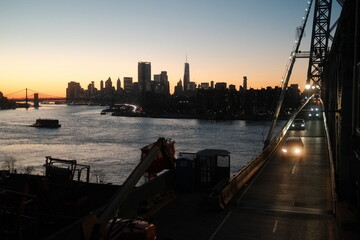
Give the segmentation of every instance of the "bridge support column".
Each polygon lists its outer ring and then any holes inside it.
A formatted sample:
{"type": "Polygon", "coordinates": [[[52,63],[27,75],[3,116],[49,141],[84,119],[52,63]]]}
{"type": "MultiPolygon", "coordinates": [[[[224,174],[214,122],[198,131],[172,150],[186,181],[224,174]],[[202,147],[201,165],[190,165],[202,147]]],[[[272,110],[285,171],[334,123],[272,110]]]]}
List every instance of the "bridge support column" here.
{"type": "Polygon", "coordinates": [[[37,108],[39,107],[39,98],[38,93],[34,93],[34,107],[37,108]]]}

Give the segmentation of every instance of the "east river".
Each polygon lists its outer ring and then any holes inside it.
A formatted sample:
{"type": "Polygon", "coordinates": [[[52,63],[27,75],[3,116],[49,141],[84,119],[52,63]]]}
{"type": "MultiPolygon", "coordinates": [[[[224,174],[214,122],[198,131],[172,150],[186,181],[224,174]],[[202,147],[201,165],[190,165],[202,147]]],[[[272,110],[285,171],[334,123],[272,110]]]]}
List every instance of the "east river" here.
{"type": "MultiPolygon", "coordinates": [[[[31,108],[27,109],[5,110],[0,111],[0,170],[8,166],[4,163],[11,161],[18,173],[24,172],[26,167],[32,167],[32,174],[44,174],[43,166],[45,162],[45,156],[51,156],[55,158],[77,160],[77,163],[91,165],[91,171],[103,171],[107,183],[121,184],[131,172],[139,161],[142,147],[155,141],[160,137],[169,138],[175,141],[176,156],[179,152],[195,152],[208,148],[228,150],[231,154],[231,174],[234,174],[260,153],[271,122],[259,121],[212,121],[189,119],[137,118],[131,117],[118,117],[99,114],[106,107],[94,106],[74,106],[47,104],[37,109],[31,108]],[[58,119],[62,128],[50,129],[29,127],[39,118],[58,119]]],[[[274,135],[285,122],[280,120],[274,135]]],[[[90,181],[95,181],[93,176],[90,181]]]]}

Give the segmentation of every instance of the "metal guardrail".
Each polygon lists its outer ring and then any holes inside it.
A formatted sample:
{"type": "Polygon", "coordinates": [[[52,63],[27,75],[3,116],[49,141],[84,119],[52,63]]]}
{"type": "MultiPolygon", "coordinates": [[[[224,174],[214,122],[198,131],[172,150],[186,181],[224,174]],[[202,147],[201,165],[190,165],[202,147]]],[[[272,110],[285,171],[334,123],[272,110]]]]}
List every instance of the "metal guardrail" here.
{"type": "Polygon", "coordinates": [[[234,195],[245,185],[270,158],[276,149],[283,139],[287,132],[291,124],[300,111],[302,110],[312,97],[310,97],[298,108],[296,112],[294,112],[288,121],[266,148],[255,158],[249,163],[240,170],[235,176],[230,179],[228,183],[219,194],[219,202],[220,206],[223,207],[230,202],[234,195]]]}
{"type": "MultiPolygon", "coordinates": [[[[333,208],[332,210],[334,215],[336,215],[336,207],[337,195],[335,189],[336,189],[335,182],[335,176],[334,163],[332,149],[331,144],[331,140],[329,134],[329,130],[327,125],[327,121],[325,112],[323,112],[323,117],[324,125],[326,136],[327,151],[329,159],[331,179],[332,189],[332,194],[333,208]]],[[[321,101],[322,109],[323,107],[323,102],[321,101]]]]}

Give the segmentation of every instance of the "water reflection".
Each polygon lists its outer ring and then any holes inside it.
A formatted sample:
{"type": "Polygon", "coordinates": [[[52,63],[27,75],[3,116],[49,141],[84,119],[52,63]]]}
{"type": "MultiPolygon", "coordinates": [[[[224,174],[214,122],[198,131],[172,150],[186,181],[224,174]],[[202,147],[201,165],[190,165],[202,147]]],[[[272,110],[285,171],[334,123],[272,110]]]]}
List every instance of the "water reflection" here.
{"type": "MultiPolygon", "coordinates": [[[[76,159],[79,163],[91,165],[91,168],[104,170],[108,182],[119,183],[123,182],[138,162],[140,158],[140,148],[156,140],[160,137],[171,138],[175,141],[176,152],[195,152],[207,148],[225,149],[231,152],[231,170],[233,174],[262,150],[262,143],[269,127],[269,123],[263,122],[239,121],[212,121],[188,119],[167,119],[116,117],[99,114],[104,107],[90,106],[47,105],[37,109],[0,111],[0,160],[9,157],[16,159],[16,164],[20,171],[24,166],[34,166],[35,171],[40,173],[45,160],[45,156],[67,159],[76,159]],[[37,118],[51,118],[58,119],[62,127],[57,129],[41,129],[29,127],[37,118]]],[[[280,120],[279,125],[284,124],[280,120]]]]}

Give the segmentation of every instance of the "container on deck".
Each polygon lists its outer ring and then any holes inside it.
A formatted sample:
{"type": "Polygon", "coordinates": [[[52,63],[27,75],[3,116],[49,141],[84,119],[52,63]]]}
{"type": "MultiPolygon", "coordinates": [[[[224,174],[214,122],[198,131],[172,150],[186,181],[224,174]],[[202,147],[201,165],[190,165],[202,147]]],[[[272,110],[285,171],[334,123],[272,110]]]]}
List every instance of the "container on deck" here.
{"type": "Polygon", "coordinates": [[[194,159],[184,158],[186,157],[181,157],[176,160],[176,186],[179,191],[188,192],[193,192],[195,188],[195,163],[194,159]]]}
{"type": "Polygon", "coordinates": [[[220,181],[224,179],[230,179],[230,152],[225,150],[215,149],[206,149],[200,151],[196,153],[195,165],[196,179],[196,187],[200,189],[208,189],[213,187],[220,181]]]}

